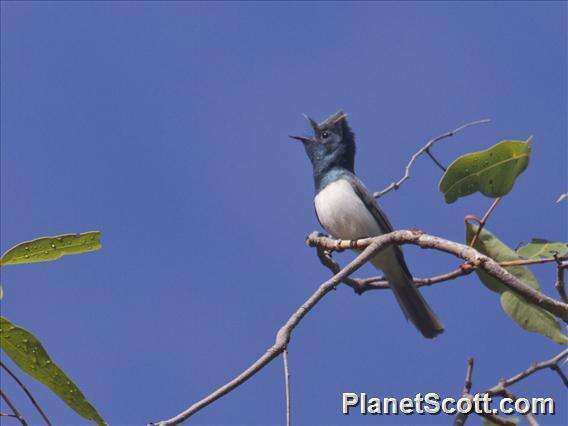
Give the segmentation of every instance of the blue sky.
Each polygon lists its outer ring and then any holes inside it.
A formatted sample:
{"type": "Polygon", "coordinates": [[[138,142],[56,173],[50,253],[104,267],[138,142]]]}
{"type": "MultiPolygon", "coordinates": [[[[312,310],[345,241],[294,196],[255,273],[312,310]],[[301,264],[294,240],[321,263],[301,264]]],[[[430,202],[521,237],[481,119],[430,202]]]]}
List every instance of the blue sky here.
{"type": "MultiPolygon", "coordinates": [[[[411,154],[430,138],[473,119],[492,118],[492,124],[472,128],[434,149],[445,164],[464,153],[486,148],[501,140],[535,136],[531,164],[491,219],[489,227],[511,246],[535,237],[559,240],[567,238],[566,206],[553,203],[567,186],[567,10],[566,3],[185,3],[49,3],[3,2],[1,12],[1,251],[19,242],[48,234],[102,230],[103,250],[50,263],[9,267],[2,271],[2,314],[33,332],[112,425],[140,424],[169,417],[234,376],[267,349],[284,320],[330,275],[304,243],[304,235],[319,228],[313,210],[311,168],[300,146],[289,141],[287,135],[309,132],[301,112],[322,119],[342,107],[358,137],[357,172],[371,190],[378,190],[400,176],[411,154]]],[[[358,297],[345,287],[327,296],[294,332],[290,348],[294,421],[298,424],[449,424],[446,417],[388,418],[340,414],[340,393],[346,391],[398,397],[433,391],[456,397],[463,385],[467,357],[475,357],[474,389],[480,390],[560,351],[560,346],[538,335],[526,333],[502,313],[497,297],[471,276],[422,291],[446,326],[446,334],[430,342],[405,321],[391,293],[377,292],[358,297]]],[[[462,242],[465,214],[482,214],[492,201],[478,194],[447,206],[437,188],[441,172],[425,158],[418,161],[406,186],[380,200],[396,228],[412,227],[462,242]]],[[[283,424],[284,414],[282,364],[278,359],[240,388],[193,417],[195,425],[283,424]]],[[[443,254],[405,248],[408,265],[417,276],[435,275],[455,268],[459,261],[443,254]]],[[[40,385],[23,377],[57,425],[77,425],[86,423],[40,385]]],[[[545,371],[512,389],[518,394],[567,398],[556,375],[545,371]]],[[[1,383],[34,424],[40,420],[10,381],[1,383]]],[[[545,292],[554,296],[554,268],[534,268],[545,292]]],[[[540,418],[542,424],[566,424],[566,403],[555,417],[540,418]]],[[[347,252],[336,257],[344,264],[353,256],[347,252]]],[[[358,275],[374,274],[368,267],[358,275]]]]}

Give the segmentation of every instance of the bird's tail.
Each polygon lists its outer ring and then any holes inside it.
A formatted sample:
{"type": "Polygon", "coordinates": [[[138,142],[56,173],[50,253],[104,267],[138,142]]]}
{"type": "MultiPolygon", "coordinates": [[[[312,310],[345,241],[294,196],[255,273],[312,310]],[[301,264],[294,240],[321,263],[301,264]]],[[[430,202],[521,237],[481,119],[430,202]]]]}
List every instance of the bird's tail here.
{"type": "Polygon", "coordinates": [[[389,268],[382,263],[374,265],[383,270],[400,306],[405,314],[406,318],[410,320],[426,338],[433,338],[445,331],[443,326],[416,287],[410,274],[399,262],[389,262],[389,268]]]}

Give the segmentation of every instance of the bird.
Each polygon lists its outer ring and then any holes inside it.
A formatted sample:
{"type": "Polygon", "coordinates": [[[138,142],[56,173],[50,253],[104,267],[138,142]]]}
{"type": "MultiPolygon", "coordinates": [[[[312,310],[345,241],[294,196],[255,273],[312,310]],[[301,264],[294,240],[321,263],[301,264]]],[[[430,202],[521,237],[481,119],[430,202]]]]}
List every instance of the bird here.
{"type": "MultiPolygon", "coordinates": [[[[321,226],[335,239],[354,240],[382,235],[393,231],[393,227],[373,196],[356,175],[354,168],[356,148],[355,136],[348,123],[346,114],[341,110],[319,123],[304,114],[315,134],[311,137],[297,136],[289,136],[293,139],[301,142],[312,165],[315,190],[314,203],[317,218],[321,226]]],[[[400,247],[393,245],[374,256],[370,261],[376,268],[382,270],[406,318],[427,338],[433,338],[444,331],[444,327],[416,287],[400,247]]]]}

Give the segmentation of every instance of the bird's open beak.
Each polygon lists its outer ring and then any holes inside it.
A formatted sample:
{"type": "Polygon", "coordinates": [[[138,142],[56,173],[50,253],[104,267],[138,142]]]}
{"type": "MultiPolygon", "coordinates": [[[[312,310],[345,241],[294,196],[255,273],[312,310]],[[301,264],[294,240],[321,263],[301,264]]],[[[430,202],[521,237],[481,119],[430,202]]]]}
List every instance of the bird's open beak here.
{"type": "Polygon", "coordinates": [[[310,138],[300,136],[296,136],[290,135],[289,137],[296,140],[301,141],[303,143],[307,143],[312,142],[312,139],[310,138]]]}

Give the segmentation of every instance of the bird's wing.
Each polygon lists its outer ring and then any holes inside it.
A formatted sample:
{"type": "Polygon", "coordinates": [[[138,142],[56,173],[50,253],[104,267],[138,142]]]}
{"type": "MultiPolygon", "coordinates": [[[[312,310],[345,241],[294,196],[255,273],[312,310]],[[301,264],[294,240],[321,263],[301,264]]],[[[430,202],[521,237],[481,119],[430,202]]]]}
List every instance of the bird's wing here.
{"type": "MultiPolygon", "coordinates": [[[[393,227],[384,213],[383,213],[375,199],[360,180],[355,175],[351,174],[347,176],[355,191],[366,207],[371,213],[384,233],[388,233],[393,231],[393,227]]],[[[397,246],[393,246],[397,259],[403,269],[410,277],[412,276],[407,266],[401,249],[397,246]]]]}

